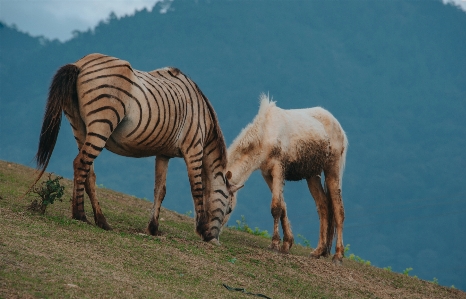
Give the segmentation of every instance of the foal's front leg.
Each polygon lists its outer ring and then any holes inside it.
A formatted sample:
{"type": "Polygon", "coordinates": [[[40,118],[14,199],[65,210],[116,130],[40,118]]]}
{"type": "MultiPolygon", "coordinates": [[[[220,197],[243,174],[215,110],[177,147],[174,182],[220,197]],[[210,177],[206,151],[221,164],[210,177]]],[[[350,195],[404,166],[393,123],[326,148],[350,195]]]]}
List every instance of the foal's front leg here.
{"type": "Polygon", "coordinates": [[[284,180],[281,165],[276,164],[269,173],[263,173],[263,176],[272,193],[271,213],[274,219],[274,230],[272,238],[272,242],[269,248],[284,253],[288,253],[294,241],[294,237],[293,237],[290,224],[287,216],[286,207],[283,196],[283,192],[284,180]],[[280,249],[280,237],[278,227],[279,219],[281,222],[284,235],[282,247],[280,249]]]}
{"type": "Polygon", "coordinates": [[[158,228],[159,226],[159,217],[161,205],[165,196],[166,192],[166,177],[168,166],[169,158],[164,156],[156,156],[155,171],[155,176],[154,199],[154,204],[151,213],[151,218],[148,225],[147,230],[149,234],[154,236],[159,234],[158,228]]]}

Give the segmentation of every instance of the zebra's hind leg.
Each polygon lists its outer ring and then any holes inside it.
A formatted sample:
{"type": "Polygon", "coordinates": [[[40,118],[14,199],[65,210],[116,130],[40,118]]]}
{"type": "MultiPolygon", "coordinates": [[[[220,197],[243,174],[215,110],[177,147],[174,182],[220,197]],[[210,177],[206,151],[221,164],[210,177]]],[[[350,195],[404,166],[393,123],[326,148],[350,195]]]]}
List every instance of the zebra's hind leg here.
{"type": "Polygon", "coordinates": [[[91,165],[87,178],[85,182],[85,189],[90,199],[93,208],[95,224],[101,228],[105,230],[110,230],[112,229],[106,220],[101,210],[100,205],[97,199],[96,192],[96,176],[94,171],[94,167],[95,166],[91,165]]]}
{"type": "Polygon", "coordinates": [[[85,188],[90,197],[95,214],[96,224],[105,229],[105,225],[102,224],[107,222],[106,221],[102,222],[102,217],[105,221],[98,202],[95,195],[95,175],[92,166],[95,159],[100,153],[105,145],[107,138],[101,135],[93,133],[91,133],[86,136],[85,144],[81,147],[79,152],[73,163],[74,171],[74,185],[72,203],[72,218],[89,223],[84,210],[84,196],[85,188]]]}
{"type": "Polygon", "coordinates": [[[84,209],[84,198],[85,182],[88,174],[90,170],[90,165],[85,164],[82,159],[81,154],[79,154],[74,160],[73,164],[74,168],[74,184],[72,202],[72,219],[79,220],[91,224],[87,219],[84,209]]]}
{"type": "Polygon", "coordinates": [[[166,192],[166,177],[168,166],[169,158],[164,156],[156,156],[155,175],[154,200],[154,204],[151,213],[151,218],[147,228],[147,232],[151,235],[155,236],[161,233],[158,231],[159,224],[159,217],[161,205],[165,196],[166,192]]]}

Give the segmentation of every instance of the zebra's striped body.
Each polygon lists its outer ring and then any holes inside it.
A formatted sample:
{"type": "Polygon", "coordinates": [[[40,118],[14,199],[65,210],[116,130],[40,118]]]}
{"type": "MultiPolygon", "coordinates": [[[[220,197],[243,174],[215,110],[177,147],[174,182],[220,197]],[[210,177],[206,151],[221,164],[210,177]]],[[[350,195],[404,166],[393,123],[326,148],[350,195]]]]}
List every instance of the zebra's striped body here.
{"type": "Polygon", "coordinates": [[[156,156],[156,179],[154,193],[154,208],[147,230],[153,235],[157,234],[160,207],[165,194],[166,173],[169,159],[173,157],[183,157],[186,163],[196,214],[196,230],[204,240],[217,239],[226,215],[231,212],[231,189],[235,186],[230,186],[224,174],[226,166],[226,146],[214,110],[196,84],[176,68],[166,68],[148,72],[134,70],[128,62],[100,54],[91,54],[72,64],[65,65],[56,73],[51,86],[36,159],[43,172],[51,156],[58,133],[62,110],[70,122],[80,152],[74,161],[74,187],[72,204],[73,218],[87,221],[84,211],[84,190],[88,194],[92,204],[96,224],[105,229],[111,229],[100,209],[95,192],[95,174],[93,168],[93,161],[104,148],[122,156],[139,157],[156,156]]]}

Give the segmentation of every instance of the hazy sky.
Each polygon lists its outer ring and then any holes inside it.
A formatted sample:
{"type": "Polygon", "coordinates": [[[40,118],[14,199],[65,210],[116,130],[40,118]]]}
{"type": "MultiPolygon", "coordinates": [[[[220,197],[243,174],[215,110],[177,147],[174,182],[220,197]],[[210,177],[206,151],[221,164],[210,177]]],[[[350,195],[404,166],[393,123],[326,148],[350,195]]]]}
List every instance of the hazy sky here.
{"type": "Polygon", "coordinates": [[[34,36],[38,36],[42,35],[51,39],[57,38],[62,41],[70,39],[74,30],[84,31],[90,28],[94,28],[101,20],[106,20],[112,11],[118,16],[130,15],[134,14],[135,10],[140,10],[144,8],[151,10],[155,4],[161,0],[0,0],[0,20],[9,25],[15,24],[20,31],[29,33],[34,36]]]}
{"type": "MultiPolygon", "coordinates": [[[[9,25],[15,24],[20,31],[27,32],[34,36],[38,36],[42,35],[50,39],[57,38],[62,41],[70,39],[74,30],[85,31],[90,28],[94,28],[101,20],[106,20],[112,11],[118,16],[130,15],[134,14],[135,10],[140,10],[144,8],[151,10],[155,3],[161,0],[0,0],[0,20],[9,25]]],[[[466,11],[466,0],[438,0],[444,3],[456,4],[466,11]]]]}

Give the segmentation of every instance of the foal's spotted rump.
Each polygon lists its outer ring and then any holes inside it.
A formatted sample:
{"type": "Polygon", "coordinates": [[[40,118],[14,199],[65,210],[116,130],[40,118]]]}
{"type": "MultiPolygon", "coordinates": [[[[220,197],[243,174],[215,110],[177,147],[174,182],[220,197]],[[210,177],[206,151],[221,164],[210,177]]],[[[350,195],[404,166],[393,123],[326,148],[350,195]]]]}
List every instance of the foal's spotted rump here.
{"type": "Polygon", "coordinates": [[[319,175],[322,173],[325,164],[329,157],[330,142],[326,139],[322,139],[324,140],[310,141],[299,140],[295,145],[294,154],[292,155],[286,152],[283,152],[281,148],[277,146],[273,147],[270,154],[269,159],[278,159],[282,165],[285,180],[290,181],[297,181],[319,175]]]}

